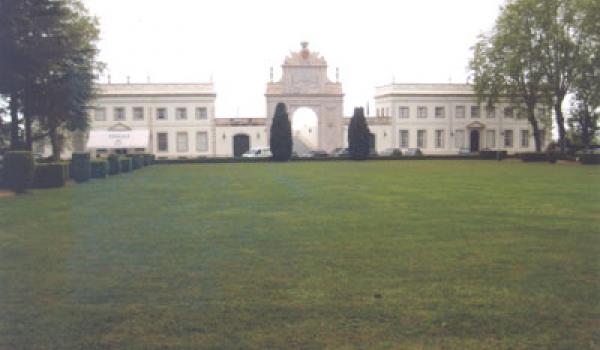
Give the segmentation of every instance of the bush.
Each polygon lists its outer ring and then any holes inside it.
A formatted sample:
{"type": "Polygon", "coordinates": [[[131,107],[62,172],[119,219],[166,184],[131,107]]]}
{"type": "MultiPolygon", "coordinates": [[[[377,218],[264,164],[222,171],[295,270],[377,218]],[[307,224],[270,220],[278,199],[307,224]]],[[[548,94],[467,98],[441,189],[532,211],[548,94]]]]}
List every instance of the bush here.
{"type": "Polygon", "coordinates": [[[132,169],[135,170],[139,169],[143,167],[143,155],[137,154],[131,154],[126,156],[131,159],[132,163],[132,169]]]}
{"type": "Polygon", "coordinates": [[[68,163],[44,163],[35,165],[34,184],[35,188],[56,188],[63,187],[65,183],[69,176],[68,163]]]}
{"type": "Polygon", "coordinates": [[[84,182],[89,180],[91,176],[90,153],[72,153],[71,170],[71,176],[75,181],[80,182],[84,182]]]}
{"type": "Polygon", "coordinates": [[[153,155],[149,154],[143,154],[144,166],[148,166],[152,164],[152,159],[153,155]]]}
{"type": "Polygon", "coordinates": [[[115,175],[120,173],[121,171],[119,156],[115,154],[112,154],[108,156],[108,174],[111,175],[115,175]]]}
{"type": "Polygon", "coordinates": [[[530,152],[526,153],[521,153],[518,155],[521,160],[525,162],[543,162],[548,161],[548,156],[546,153],[538,152],[530,152]]]}
{"type": "Polygon", "coordinates": [[[104,160],[93,160],[91,163],[91,177],[94,178],[106,178],[108,171],[108,162],[104,160]]]}
{"type": "Polygon", "coordinates": [[[363,108],[355,108],[353,116],[351,119],[348,131],[348,140],[350,156],[354,160],[365,160],[368,158],[370,151],[370,132],[364,114],[363,108]]]}
{"type": "Polygon", "coordinates": [[[600,154],[596,153],[582,153],[584,154],[579,154],[577,155],[581,164],[590,165],[599,165],[600,163],[600,154]]]}
{"type": "Polygon", "coordinates": [[[275,113],[270,130],[270,148],[273,156],[273,160],[278,161],[288,161],[291,157],[293,145],[291,127],[286,107],[284,103],[277,103],[275,113]]]}
{"type": "Polygon", "coordinates": [[[132,162],[131,158],[127,157],[120,157],[119,160],[121,172],[125,173],[126,172],[130,172],[132,169],[132,162]]]}
{"type": "Polygon", "coordinates": [[[488,160],[501,160],[506,158],[507,156],[507,151],[506,151],[484,150],[479,152],[479,155],[481,159],[488,160]]]}
{"type": "Polygon", "coordinates": [[[31,152],[27,151],[9,151],[4,156],[3,173],[4,171],[4,182],[8,188],[16,193],[25,193],[32,183],[34,174],[34,160],[31,152]]]}

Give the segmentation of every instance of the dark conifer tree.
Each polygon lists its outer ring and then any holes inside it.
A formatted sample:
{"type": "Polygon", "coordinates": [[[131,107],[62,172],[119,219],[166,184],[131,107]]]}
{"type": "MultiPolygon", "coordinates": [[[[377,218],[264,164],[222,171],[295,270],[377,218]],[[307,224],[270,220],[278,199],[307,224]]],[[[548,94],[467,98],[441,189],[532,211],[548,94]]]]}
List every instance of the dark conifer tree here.
{"type": "Polygon", "coordinates": [[[351,158],[355,160],[364,160],[368,158],[370,149],[369,139],[370,133],[364,114],[364,109],[360,107],[354,109],[354,113],[349,126],[348,133],[348,138],[349,150],[351,158]]]}
{"type": "Polygon", "coordinates": [[[278,103],[272,123],[270,131],[270,146],[274,161],[287,161],[291,158],[292,148],[292,139],[291,124],[289,120],[286,107],[284,103],[278,103]]]}

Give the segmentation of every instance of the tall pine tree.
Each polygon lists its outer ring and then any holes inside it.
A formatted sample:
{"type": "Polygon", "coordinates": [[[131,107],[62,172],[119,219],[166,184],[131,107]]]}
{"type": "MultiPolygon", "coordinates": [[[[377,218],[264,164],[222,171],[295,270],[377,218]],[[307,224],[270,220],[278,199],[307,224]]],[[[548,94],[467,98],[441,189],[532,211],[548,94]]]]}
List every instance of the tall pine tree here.
{"type": "Polygon", "coordinates": [[[368,158],[370,149],[369,139],[370,133],[364,114],[363,107],[354,108],[354,113],[349,126],[348,133],[348,138],[349,150],[351,158],[355,160],[364,160],[368,158]]]}
{"type": "Polygon", "coordinates": [[[270,146],[274,161],[287,161],[291,158],[292,148],[292,139],[291,124],[289,120],[286,107],[284,103],[278,103],[272,123],[270,133],[270,146]]]}

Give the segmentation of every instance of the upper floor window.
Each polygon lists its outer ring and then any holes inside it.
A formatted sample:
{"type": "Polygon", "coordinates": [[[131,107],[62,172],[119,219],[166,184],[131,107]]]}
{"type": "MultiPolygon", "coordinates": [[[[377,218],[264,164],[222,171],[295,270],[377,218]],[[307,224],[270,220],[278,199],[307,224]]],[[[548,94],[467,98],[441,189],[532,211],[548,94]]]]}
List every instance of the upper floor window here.
{"type": "Polygon", "coordinates": [[[403,106],[404,107],[399,107],[399,118],[409,118],[409,107],[403,106]]]}
{"type": "Polygon", "coordinates": [[[94,111],[94,120],[97,121],[106,121],[106,108],[96,108],[94,111]]]}
{"type": "Polygon", "coordinates": [[[417,110],[417,117],[420,118],[427,118],[427,107],[423,106],[419,106],[417,110]]]}
{"type": "Polygon", "coordinates": [[[144,109],[141,107],[137,107],[133,108],[133,120],[144,120],[144,109]]]}
{"type": "Polygon", "coordinates": [[[471,118],[475,119],[480,118],[481,110],[480,106],[471,106],[471,118]]]}
{"type": "Polygon", "coordinates": [[[514,108],[512,107],[505,107],[504,110],[504,118],[514,118],[514,108]]]}
{"type": "Polygon", "coordinates": [[[436,107],[435,110],[435,117],[438,118],[445,118],[445,108],[443,107],[436,107]]]}
{"type": "Polygon", "coordinates": [[[487,118],[495,118],[496,114],[496,112],[495,107],[491,106],[488,106],[486,109],[486,114],[487,118]]]}
{"type": "Polygon", "coordinates": [[[185,108],[177,108],[176,111],[176,119],[179,120],[186,120],[187,118],[187,109],[185,108]]]}
{"type": "Polygon", "coordinates": [[[456,118],[465,118],[466,111],[465,106],[456,106],[456,112],[455,114],[456,118]]]}
{"type": "Polygon", "coordinates": [[[205,107],[200,107],[196,108],[195,114],[197,115],[195,116],[197,120],[204,120],[208,118],[207,108],[205,107]]]}
{"type": "Polygon", "coordinates": [[[114,120],[117,121],[122,121],[126,119],[125,109],[121,107],[116,107],[118,108],[114,108],[114,120]]]}
{"type": "Polygon", "coordinates": [[[165,108],[157,108],[156,112],[158,113],[156,115],[158,120],[165,120],[168,118],[167,109],[165,108]]]}

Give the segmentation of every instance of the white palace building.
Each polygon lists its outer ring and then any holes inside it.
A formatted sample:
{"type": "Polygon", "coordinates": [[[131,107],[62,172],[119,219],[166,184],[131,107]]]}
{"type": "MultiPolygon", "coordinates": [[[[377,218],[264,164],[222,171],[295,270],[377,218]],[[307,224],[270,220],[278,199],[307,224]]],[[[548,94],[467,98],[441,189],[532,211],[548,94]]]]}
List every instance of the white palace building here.
{"type": "MultiPolygon", "coordinates": [[[[317,119],[316,125],[294,131],[294,143],[303,143],[305,147],[330,152],[339,147],[347,147],[347,129],[351,117],[343,115],[344,93],[336,73],[336,81],[328,80],[327,63],[318,53],[310,51],[307,43],[302,43],[301,50],[290,54],[284,61],[281,80],[274,82],[272,73],[266,88],[266,118],[215,118],[216,92],[212,83],[192,84],[99,84],[97,96],[90,107],[90,129],[86,134],[74,135],[70,149],[77,151],[88,150],[98,155],[115,152],[122,153],[153,153],[159,158],[237,157],[252,147],[268,146],[269,129],[276,104],[282,102],[286,104],[290,118],[299,108],[307,108],[313,111],[317,119]]],[[[535,150],[530,124],[507,101],[488,109],[480,105],[471,85],[463,84],[392,84],[375,88],[375,116],[367,118],[376,151],[380,152],[388,148],[420,148],[424,154],[454,154],[479,151],[483,149],[504,150],[513,153],[535,150]]],[[[35,152],[50,154],[50,147],[41,143],[35,146],[35,152]]],[[[541,107],[538,113],[547,113],[541,107]]]]}

